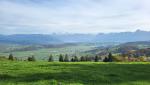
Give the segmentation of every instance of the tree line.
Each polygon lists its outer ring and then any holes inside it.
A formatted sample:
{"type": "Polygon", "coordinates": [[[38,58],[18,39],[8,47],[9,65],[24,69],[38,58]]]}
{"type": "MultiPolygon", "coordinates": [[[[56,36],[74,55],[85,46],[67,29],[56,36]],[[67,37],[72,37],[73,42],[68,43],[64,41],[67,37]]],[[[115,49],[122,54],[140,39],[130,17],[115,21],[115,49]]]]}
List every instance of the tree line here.
{"type": "Polygon", "coordinates": [[[97,62],[101,61],[106,62],[112,62],[113,61],[113,57],[111,53],[110,52],[107,58],[106,56],[103,60],[100,56],[96,55],[93,57],[89,56],[85,56],[77,57],[76,55],[72,57],[71,58],[70,60],[68,56],[67,53],[64,57],[61,53],[59,57],[59,62],[85,62],[92,61],[97,62]]]}
{"type": "MultiPolygon", "coordinates": [[[[61,54],[60,53],[58,61],[61,62],[89,62],[90,61],[97,62],[101,61],[106,62],[112,62],[113,61],[113,57],[111,53],[109,53],[109,55],[103,59],[99,56],[97,55],[93,56],[95,57],[91,56],[87,56],[89,55],[79,57],[75,55],[73,57],[69,57],[68,54],[63,55],[61,54]]],[[[8,60],[14,61],[12,60],[17,60],[17,58],[12,55],[14,54],[10,54],[8,58],[8,60]]],[[[30,57],[28,57],[26,61],[36,61],[35,57],[33,55],[30,57]]],[[[50,55],[48,59],[48,62],[52,62],[55,61],[53,55],[50,55]]]]}

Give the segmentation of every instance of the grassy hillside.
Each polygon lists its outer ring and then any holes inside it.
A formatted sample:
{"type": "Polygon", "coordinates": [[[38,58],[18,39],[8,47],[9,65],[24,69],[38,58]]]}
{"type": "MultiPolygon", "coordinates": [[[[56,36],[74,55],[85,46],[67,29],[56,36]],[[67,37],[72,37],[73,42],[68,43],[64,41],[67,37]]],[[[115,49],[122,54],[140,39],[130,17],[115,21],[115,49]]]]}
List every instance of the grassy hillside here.
{"type": "Polygon", "coordinates": [[[52,63],[46,62],[16,62],[4,61],[0,61],[0,85],[150,85],[150,63],[103,63],[80,62],[74,63],[68,63],[50,62],[52,63]]]}

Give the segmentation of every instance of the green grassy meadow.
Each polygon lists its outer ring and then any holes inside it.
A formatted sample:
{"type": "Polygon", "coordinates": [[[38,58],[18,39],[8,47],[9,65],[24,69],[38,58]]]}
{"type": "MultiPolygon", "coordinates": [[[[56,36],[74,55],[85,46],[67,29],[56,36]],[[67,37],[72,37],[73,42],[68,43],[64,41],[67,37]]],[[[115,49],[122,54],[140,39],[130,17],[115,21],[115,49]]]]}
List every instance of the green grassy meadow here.
{"type": "Polygon", "coordinates": [[[0,61],[0,85],[150,85],[150,63],[146,62],[136,62],[128,63],[130,62],[122,63],[114,63],[94,62],[40,62],[12,61],[0,61]]]}

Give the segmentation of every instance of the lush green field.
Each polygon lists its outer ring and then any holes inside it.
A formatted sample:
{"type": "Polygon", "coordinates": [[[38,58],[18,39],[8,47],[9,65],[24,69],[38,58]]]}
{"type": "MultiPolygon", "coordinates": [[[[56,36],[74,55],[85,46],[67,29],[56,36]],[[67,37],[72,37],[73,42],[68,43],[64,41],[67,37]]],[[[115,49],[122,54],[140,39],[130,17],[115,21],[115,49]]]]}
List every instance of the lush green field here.
{"type": "Polygon", "coordinates": [[[76,62],[71,63],[71,62],[66,63],[54,62],[26,62],[4,61],[0,61],[0,85],[150,85],[150,63],[104,63],[100,62],[96,63],[92,62],[76,62]]]}

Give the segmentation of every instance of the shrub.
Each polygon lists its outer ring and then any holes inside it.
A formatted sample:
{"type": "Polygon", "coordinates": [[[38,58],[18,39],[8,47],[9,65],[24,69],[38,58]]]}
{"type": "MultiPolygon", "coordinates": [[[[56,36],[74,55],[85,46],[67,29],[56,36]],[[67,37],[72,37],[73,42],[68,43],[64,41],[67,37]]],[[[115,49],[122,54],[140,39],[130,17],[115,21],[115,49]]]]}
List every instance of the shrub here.
{"type": "Polygon", "coordinates": [[[148,59],[146,58],[148,57],[143,56],[139,57],[140,61],[142,62],[146,62],[148,59]]]}
{"type": "Polygon", "coordinates": [[[28,61],[35,61],[35,58],[32,54],[32,57],[28,57],[28,61]]]}
{"type": "Polygon", "coordinates": [[[8,58],[4,56],[0,56],[0,60],[8,60],[8,58]]]}

